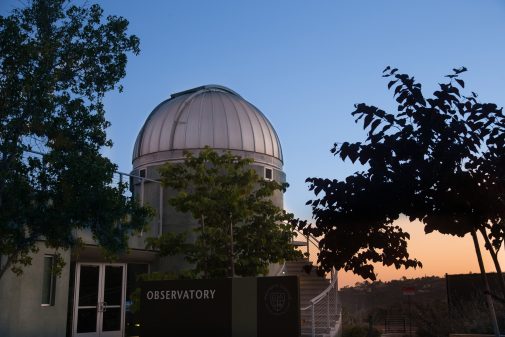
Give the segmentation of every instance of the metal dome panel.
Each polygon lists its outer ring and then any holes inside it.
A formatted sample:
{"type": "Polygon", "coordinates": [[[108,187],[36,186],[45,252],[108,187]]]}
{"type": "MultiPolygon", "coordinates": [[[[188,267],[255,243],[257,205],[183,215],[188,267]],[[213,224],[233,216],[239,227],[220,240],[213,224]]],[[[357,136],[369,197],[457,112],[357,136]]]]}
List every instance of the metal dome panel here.
{"type": "Polygon", "coordinates": [[[162,161],[168,155],[161,155],[167,151],[188,150],[198,150],[207,146],[217,149],[243,151],[272,157],[271,163],[275,166],[282,166],[282,150],[277,134],[269,121],[256,107],[228,88],[215,85],[207,85],[171,95],[171,98],[159,104],[148,117],[136,140],[133,153],[133,162],[135,168],[140,160],[145,165],[149,159],[139,160],[146,155],[156,161],[162,161]]]}

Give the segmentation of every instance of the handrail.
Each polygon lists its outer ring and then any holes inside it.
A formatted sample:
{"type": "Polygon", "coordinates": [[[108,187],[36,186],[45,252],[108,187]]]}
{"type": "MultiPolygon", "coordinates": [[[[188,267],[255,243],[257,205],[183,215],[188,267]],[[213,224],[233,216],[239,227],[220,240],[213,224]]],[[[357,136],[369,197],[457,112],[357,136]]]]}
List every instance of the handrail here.
{"type": "Polygon", "coordinates": [[[332,280],[329,286],[322,292],[321,293],[310,300],[311,304],[306,307],[299,309],[302,311],[308,310],[310,308],[314,305],[318,303],[323,298],[332,290],[335,285],[337,278],[336,273],[333,274],[336,276],[333,276],[332,280]]]}
{"type": "Polygon", "coordinates": [[[126,176],[139,179],[143,181],[155,182],[156,183],[162,184],[163,183],[159,180],[152,179],[144,177],[138,176],[140,175],[135,175],[123,172],[118,171],[114,172],[118,174],[121,176],[126,176]]]}
{"type": "Polygon", "coordinates": [[[297,229],[293,230],[300,235],[304,236],[306,238],[307,242],[306,248],[307,250],[307,256],[310,256],[310,253],[309,244],[311,244],[319,250],[319,240],[315,237],[310,234],[305,234],[301,231],[297,229]]]}
{"type": "Polygon", "coordinates": [[[286,261],[284,260],[283,264],[279,270],[276,274],[276,276],[282,276],[284,272],[286,265],[286,261]]]}
{"type": "MultiPolygon", "coordinates": [[[[338,303],[338,275],[336,269],[332,267],[331,274],[331,281],[325,290],[310,300],[310,304],[307,306],[300,309],[300,311],[306,311],[310,310],[310,320],[311,336],[315,337],[317,331],[322,328],[328,334],[332,336],[342,336],[341,323],[342,318],[338,303]]],[[[300,231],[295,229],[297,233],[304,236],[307,241],[307,257],[310,257],[310,244],[316,247],[317,250],[320,251],[320,240],[309,234],[307,235],[300,231]]]]}
{"type": "Polygon", "coordinates": [[[309,234],[308,235],[303,233],[303,232],[297,229],[295,229],[295,233],[296,232],[301,235],[307,238],[307,236],[310,240],[311,239],[316,242],[311,242],[313,245],[318,246],[319,244],[319,240],[315,237],[313,235],[309,234]]]}
{"type": "Polygon", "coordinates": [[[332,290],[336,283],[338,277],[334,276],[329,286],[321,293],[312,299],[311,298],[311,302],[314,304],[317,304],[324,296],[332,290]]]}

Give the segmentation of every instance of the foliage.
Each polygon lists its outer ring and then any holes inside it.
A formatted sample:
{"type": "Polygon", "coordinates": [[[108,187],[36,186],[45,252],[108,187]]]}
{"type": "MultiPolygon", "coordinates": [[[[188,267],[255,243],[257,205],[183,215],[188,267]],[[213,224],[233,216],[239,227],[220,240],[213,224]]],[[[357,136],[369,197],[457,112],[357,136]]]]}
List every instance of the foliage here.
{"type": "Polygon", "coordinates": [[[315,225],[299,222],[300,229],[317,236],[321,236],[319,261],[324,271],[333,268],[351,270],[364,278],[375,279],[373,263],[377,262],[398,268],[421,267],[421,262],[410,258],[407,249],[408,234],[394,223],[402,213],[412,221],[419,220],[424,224],[425,232],[439,231],[444,234],[462,236],[476,230],[487,229],[495,247],[499,247],[503,239],[503,229],[505,190],[505,121],[502,109],[491,103],[478,103],[476,93],[464,97],[459,91],[466,85],[459,75],[467,68],[454,69],[447,82],[439,85],[432,98],[424,98],[420,84],[406,74],[397,74],[398,70],[387,67],[383,76],[391,79],[387,87],[393,91],[399,111],[389,113],[376,107],[361,103],[352,114],[361,122],[368,136],[364,142],[334,144],[332,152],[343,160],[357,161],[365,166],[365,170],[356,172],[342,181],[319,178],[307,178],[317,198],[308,202],[312,207],[315,225]]]}
{"type": "Polygon", "coordinates": [[[116,16],[102,17],[102,9],[97,5],[82,7],[72,5],[63,0],[32,0],[29,7],[14,10],[10,16],[0,18],[0,255],[7,256],[7,262],[0,270],[0,278],[9,267],[19,274],[23,265],[31,264],[30,252],[37,252],[37,241],[43,240],[47,246],[65,250],[80,242],[74,236],[75,229],[90,229],[98,243],[112,254],[127,249],[127,237],[131,231],[140,229],[144,224],[147,211],[123,196],[126,185],[112,186],[113,174],[117,167],[100,153],[101,149],[113,145],[104,132],[109,125],[104,116],[103,100],[105,93],[116,88],[119,80],[124,77],[128,52],[139,53],[139,42],[136,36],[127,34],[128,20],[116,16]]]}
{"type": "MultiPolygon", "coordinates": [[[[462,326],[459,324],[455,327],[456,331],[451,331],[451,318],[448,313],[448,305],[446,300],[436,300],[426,303],[418,303],[414,297],[413,302],[414,302],[412,310],[413,321],[416,328],[416,335],[419,337],[427,337],[448,336],[450,332],[455,332],[462,333],[462,331],[456,327],[462,326]]],[[[454,318],[453,321],[458,321],[458,323],[462,323],[460,318],[454,318]]],[[[475,311],[474,314],[482,315],[482,311],[475,311]]],[[[467,320],[469,323],[471,320],[467,320]]]]}
{"type": "MultiPolygon", "coordinates": [[[[426,303],[414,303],[412,310],[413,320],[415,323],[418,337],[429,337],[446,336],[450,333],[467,334],[493,334],[493,331],[486,304],[481,295],[481,293],[474,297],[468,299],[459,305],[455,306],[452,302],[449,311],[447,300],[436,300],[426,303]]],[[[495,302],[500,330],[505,324],[505,320],[503,316],[503,305],[495,302]]]]}
{"type": "Polygon", "coordinates": [[[300,253],[294,250],[291,241],[294,235],[290,222],[293,216],[273,204],[271,197],[275,192],[279,193],[285,189],[287,184],[282,185],[274,181],[267,181],[260,177],[250,165],[253,161],[225,152],[222,155],[207,147],[196,156],[186,151],[184,163],[167,163],[160,170],[163,184],[173,189],[178,193],[168,202],[180,212],[188,212],[197,220],[199,225],[183,233],[164,233],[161,238],[150,238],[150,246],[159,249],[162,255],[184,254],[185,258],[193,267],[195,273],[204,277],[223,277],[233,275],[232,270],[235,269],[235,274],[245,276],[253,276],[267,273],[269,264],[299,257],[300,253]]]}
{"type": "Polygon", "coordinates": [[[344,326],[342,332],[342,337],[380,337],[381,335],[380,331],[378,329],[374,328],[369,328],[368,326],[364,325],[354,325],[350,326],[344,326]]]}
{"type": "MultiPolygon", "coordinates": [[[[475,274],[475,283],[468,283],[463,287],[458,287],[459,291],[455,293],[453,287],[455,281],[451,281],[449,289],[445,278],[437,277],[426,277],[411,279],[394,280],[387,282],[362,282],[353,287],[346,287],[341,290],[340,297],[342,305],[343,326],[363,325],[372,318],[373,324],[377,327],[383,327],[386,318],[391,317],[405,318],[407,332],[409,328],[408,319],[412,316],[412,325],[418,337],[426,337],[447,336],[451,333],[465,334],[478,333],[493,333],[485,299],[482,296],[483,286],[475,288],[475,284],[480,284],[480,275],[475,274]],[[402,295],[402,289],[406,287],[417,289],[414,296],[402,295]]],[[[504,305],[495,301],[496,311],[501,330],[505,326],[504,305]]]]}

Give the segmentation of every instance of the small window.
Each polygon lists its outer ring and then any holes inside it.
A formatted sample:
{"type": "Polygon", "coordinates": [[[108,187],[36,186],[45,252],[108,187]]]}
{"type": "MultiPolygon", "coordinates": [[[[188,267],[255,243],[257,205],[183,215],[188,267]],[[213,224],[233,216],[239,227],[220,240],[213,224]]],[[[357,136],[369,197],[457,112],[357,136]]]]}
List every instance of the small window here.
{"type": "Polygon", "coordinates": [[[145,178],[146,176],[146,169],[142,169],[139,171],[139,175],[141,178],[145,178]]]}
{"type": "Polygon", "coordinates": [[[42,297],[41,306],[53,306],[55,298],[55,291],[56,277],[54,271],[55,263],[55,259],[53,255],[45,255],[44,258],[43,272],[42,289],[42,297]]]}
{"type": "Polygon", "coordinates": [[[273,173],[272,169],[268,168],[265,168],[264,176],[265,180],[273,180],[273,173]]]}

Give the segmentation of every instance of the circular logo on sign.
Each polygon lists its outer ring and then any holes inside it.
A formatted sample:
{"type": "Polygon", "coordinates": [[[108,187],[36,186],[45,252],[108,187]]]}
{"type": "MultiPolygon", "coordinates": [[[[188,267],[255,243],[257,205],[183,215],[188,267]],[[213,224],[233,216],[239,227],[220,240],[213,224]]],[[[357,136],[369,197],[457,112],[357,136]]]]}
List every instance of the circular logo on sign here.
{"type": "Polygon", "coordinates": [[[290,306],[291,298],[289,291],[281,285],[277,284],[268,288],[265,294],[264,300],[267,310],[272,314],[276,315],[280,315],[285,314],[288,310],[290,306]]]}

